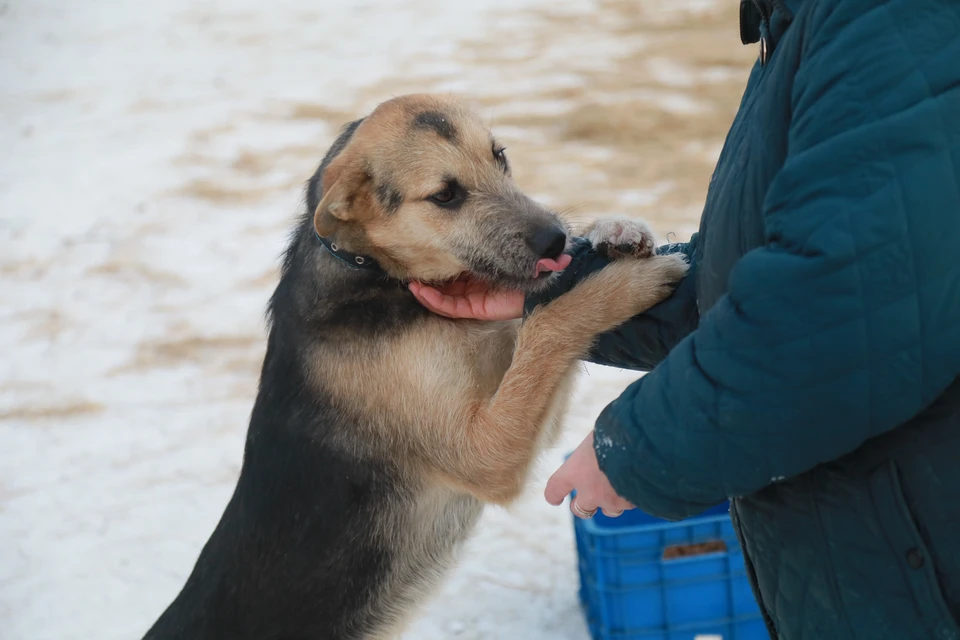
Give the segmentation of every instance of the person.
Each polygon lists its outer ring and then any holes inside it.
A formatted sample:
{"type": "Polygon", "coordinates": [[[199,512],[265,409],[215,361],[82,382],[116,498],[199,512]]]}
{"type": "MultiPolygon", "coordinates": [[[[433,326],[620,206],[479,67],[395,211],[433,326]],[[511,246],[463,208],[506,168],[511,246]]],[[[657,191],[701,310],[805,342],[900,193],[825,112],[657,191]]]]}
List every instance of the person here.
{"type": "MultiPolygon", "coordinates": [[[[590,361],[648,372],[601,412],[593,431],[549,481],[545,497],[555,505],[576,489],[573,511],[582,517],[601,509],[612,515],[632,505],[670,521],[691,517],[731,497],[731,514],[744,551],[746,568],[772,637],[788,640],[960,639],[960,152],[960,2],[940,0],[745,0],[741,5],[741,34],[745,43],[759,42],[760,53],[711,180],[699,230],[687,243],[664,246],[660,252],[684,252],[692,270],[667,301],[598,339],[590,361]]],[[[532,300],[467,281],[436,287],[411,283],[413,293],[432,311],[456,318],[515,318],[561,294],[607,262],[579,238],[572,245],[573,261],[549,292],[532,300]]]]}

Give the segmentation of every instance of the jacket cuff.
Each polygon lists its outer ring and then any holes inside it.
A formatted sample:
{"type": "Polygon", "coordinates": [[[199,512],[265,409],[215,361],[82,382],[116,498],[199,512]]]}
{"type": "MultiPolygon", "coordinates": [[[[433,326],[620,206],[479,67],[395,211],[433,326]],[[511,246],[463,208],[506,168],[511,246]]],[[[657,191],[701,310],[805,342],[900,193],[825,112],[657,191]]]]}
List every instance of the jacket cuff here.
{"type": "MultiPolygon", "coordinates": [[[[635,422],[635,413],[624,407],[622,396],[605,407],[596,421],[594,436],[594,449],[600,469],[607,477],[617,494],[647,514],[670,521],[679,521],[699,514],[714,506],[694,503],[666,495],[644,477],[659,474],[663,485],[672,485],[675,478],[665,477],[673,473],[669,468],[651,466],[652,461],[643,459],[645,435],[643,426],[635,422]]],[[[631,384],[628,390],[631,398],[636,398],[641,392],[644,377],[631,384]]]]}

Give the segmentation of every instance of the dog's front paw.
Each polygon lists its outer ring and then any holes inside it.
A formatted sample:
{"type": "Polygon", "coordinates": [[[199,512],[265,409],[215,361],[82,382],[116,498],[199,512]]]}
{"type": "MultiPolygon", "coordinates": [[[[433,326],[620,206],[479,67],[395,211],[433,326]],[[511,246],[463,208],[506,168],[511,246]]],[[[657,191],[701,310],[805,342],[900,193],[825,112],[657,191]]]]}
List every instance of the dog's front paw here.
{"type": "Polygon", "coordinates": [[[655,254],[655,239],[652,231],[646,223],[640,220],[622,219],[598,220],[590,228],[586,236],[596,250],[602,254],[612,259],[631,258],[649,258],[655,254]]]}

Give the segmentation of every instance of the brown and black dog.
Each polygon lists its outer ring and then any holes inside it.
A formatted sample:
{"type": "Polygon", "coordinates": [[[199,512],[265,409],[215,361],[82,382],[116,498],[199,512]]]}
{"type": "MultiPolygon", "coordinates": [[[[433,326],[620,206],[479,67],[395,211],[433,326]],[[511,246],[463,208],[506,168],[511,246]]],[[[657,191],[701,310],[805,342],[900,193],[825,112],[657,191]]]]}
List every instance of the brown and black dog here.
{"type": "Polygon", "coordinates": [[[568,228],[557,215],[525,196],[512,181],[504,151],[477,116],[453,99],[415,94],[394,99],[345,128],[308,184],[306,214],[295,229],[270,306],[271,325],[258,394],[249,426],[242,468],[235,492],[180,594],[145,636],[149,640],[345,640],[395,637],[418,603],[434,588],[477,522],[485,503],[507,504],[519,495],[538,452],[553,440],[578,363],[597,336],[665,298],[687,267],[680,256],[652,256],[652,238],[644,225],[627,222],[595,226],[589,238],[636,246],[643,256],[618,260],[520,322],[453,321],[430,313],[407,291],[406,281],[448,281],[466,273],[497,286],[535,292],[564,264],[568,228]]]}

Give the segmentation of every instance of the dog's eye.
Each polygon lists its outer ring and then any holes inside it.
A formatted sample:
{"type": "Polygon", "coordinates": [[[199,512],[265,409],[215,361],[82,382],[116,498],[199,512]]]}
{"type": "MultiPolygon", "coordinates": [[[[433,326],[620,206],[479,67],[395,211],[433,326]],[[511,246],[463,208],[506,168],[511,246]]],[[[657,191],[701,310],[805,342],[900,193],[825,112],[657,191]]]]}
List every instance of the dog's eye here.
{"type": "Polygon", "coordinates": [[[447,187],[431,195],[428,199],[438,204],[449,204],[456,197],[453,189],[447,187]]]}
{"type": "Polygon", "coordinates": [[[505,154],[506,148],[504,147],[493,147],[493,154],[496,161],[504,173],[509,173],[509,165],[505,154]]]}
{"type": "Polygon", "coordinates": [[[462,203],[466,196],[466,191],[456,181],[450,180],[443,189],[427,197],[428,200],[439,206],[446,208],[456,208],[462,203]]]}

